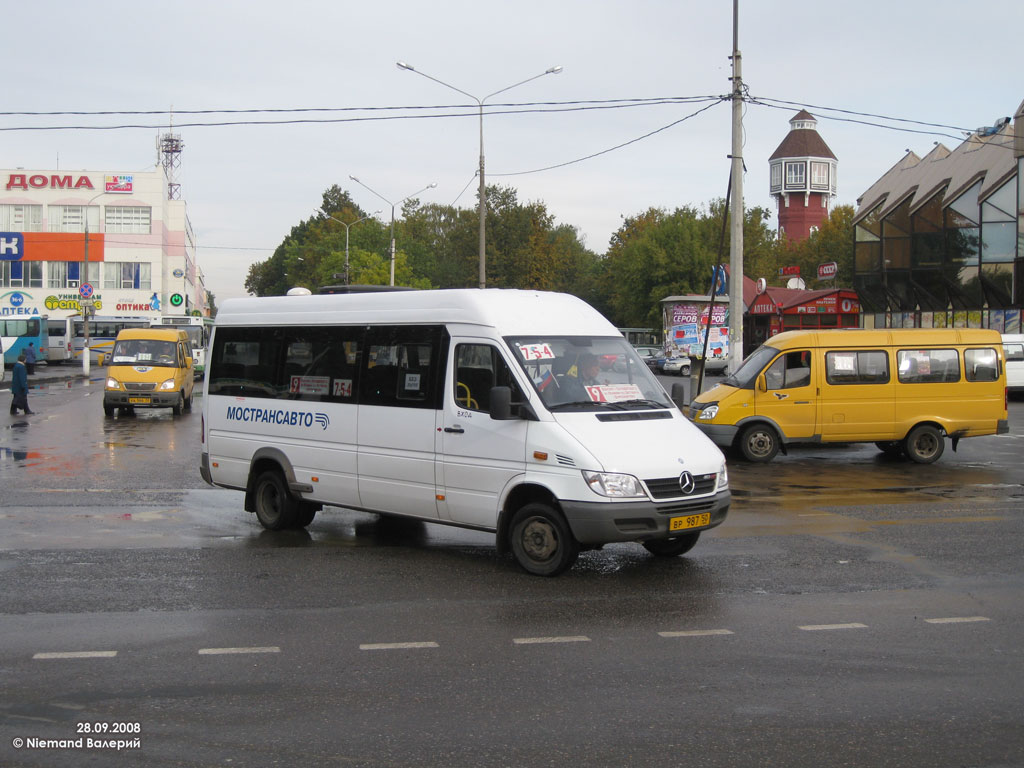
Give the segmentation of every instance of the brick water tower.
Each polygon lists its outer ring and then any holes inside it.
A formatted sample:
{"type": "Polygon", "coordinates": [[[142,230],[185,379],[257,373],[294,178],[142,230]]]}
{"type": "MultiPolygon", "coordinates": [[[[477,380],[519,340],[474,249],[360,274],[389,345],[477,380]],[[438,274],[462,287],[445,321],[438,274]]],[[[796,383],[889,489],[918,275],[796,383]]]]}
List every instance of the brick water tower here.
{"type": "Polygon", "coordinates": [[[778,229],[779,237],[794,242],[805,240],[828,218],[832,202],[836,195],[837,159],[818,132],[816,118],[805,110],[801,110],[790,121],[790,131],[770,158],[770,194],[777,200],[778,229]]]}

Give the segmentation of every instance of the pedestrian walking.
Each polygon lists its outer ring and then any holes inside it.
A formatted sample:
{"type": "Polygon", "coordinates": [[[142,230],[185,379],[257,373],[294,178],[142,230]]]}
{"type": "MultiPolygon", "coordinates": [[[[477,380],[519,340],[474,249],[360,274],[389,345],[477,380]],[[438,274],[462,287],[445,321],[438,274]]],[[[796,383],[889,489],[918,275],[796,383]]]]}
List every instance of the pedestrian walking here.
{"type": "Polygon", "coordinates": [[[18,410],[23,410],[26,415],[34,413],[29,407],[27,399],[28,389],[28,375],[25,363],[26,357],[23,352],[18,357],[13,369],[12,376],[12,401],[10,411],[11,415],[17,415],[18,410]]]}
{"type": "Polygon", "coordinates": [[[25,352],[25,365],[28,375],[35,375],[36,351],[33,342],[30,342],[25,352]]]}

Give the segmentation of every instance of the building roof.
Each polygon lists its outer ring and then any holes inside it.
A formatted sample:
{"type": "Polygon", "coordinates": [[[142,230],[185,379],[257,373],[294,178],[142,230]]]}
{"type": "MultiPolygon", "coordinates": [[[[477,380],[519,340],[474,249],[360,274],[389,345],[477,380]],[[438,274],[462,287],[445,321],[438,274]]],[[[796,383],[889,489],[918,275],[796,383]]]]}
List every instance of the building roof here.
{"type": "MultiPolygon", "coordinates": [[[[821,157],[836,160],[837,158],[821,137],[817,130],[806,128],[793,127],[769,159],[773,160],[785,157],[821,157]]],[[[791,125],[806,121],[814,121],[814,117],[805,110],[801,110],[790,121],[791,125]]]]}
{"type": "Polygon", "coordinates": [[[858,208],[854,218],[855,223],[864,218],[878,206],[882,206],[880,215],[885,216],[909,198],[912,212],[927,202],[943,189],[941,202],[944,207],[949,204],[980,179],[982,183],[978,198],[982,200],[1001,186],[1017,169],[1013,150],[1013,123],[1007,123],[997,132],[986,135],[974,132],[953,151],[939,144],[923,158],[910,151],[858,198],[858,208]]]}

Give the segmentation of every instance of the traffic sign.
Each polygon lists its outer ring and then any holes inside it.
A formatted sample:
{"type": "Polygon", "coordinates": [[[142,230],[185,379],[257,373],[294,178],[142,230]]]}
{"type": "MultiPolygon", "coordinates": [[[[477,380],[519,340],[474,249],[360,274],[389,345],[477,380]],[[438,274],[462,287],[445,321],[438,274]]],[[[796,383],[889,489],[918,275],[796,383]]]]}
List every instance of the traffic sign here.
{"type": "Polygon", "coordinates": [[[94,290],[93,286],[89,282],[85,282],[80,285],[79,289],[79,293],[82,298],[87,299],[91,298],[93,294],[94,290]]]}

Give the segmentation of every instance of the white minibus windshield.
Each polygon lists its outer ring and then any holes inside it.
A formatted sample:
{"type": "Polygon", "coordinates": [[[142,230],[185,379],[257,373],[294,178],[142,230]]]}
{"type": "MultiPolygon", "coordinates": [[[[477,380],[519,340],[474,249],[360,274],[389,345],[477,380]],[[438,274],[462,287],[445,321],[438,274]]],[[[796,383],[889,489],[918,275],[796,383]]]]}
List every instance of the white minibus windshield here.
{"type": "Polygon", "coordinates": [[[536,336],[532,337],[511,337],[506,340],[547,408],[552,411],[569,410],[593,411],[606,409],[619,410],[639,408],[672,408],[673,404],[646,365],[623,337],[536,336]]]}

